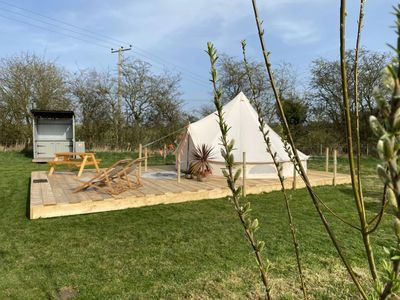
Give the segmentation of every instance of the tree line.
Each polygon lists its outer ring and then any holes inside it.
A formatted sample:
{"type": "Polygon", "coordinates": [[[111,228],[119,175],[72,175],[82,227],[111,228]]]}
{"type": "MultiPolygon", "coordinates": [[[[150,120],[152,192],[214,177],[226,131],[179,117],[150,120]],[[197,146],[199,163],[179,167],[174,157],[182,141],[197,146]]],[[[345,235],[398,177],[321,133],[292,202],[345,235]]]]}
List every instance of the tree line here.
{"type": "MultiPolygon", "coordinates": [[[[114,75],[109,71],[101,71],[94,69],[80,70],[74,73],[69,72],[54,62],[46,60],[33,54],[23,54],[0,60],[0,144],[7,146],[19,143],[30,147],[32,127],[30,109],[74,110],[77,118],[77,139],[85,141],[88,148],[103,147],[110,149],[132,149],[140,143],[147,143],[183,128],[188,122],[213,112],[210,91],[210,105],[206,105],[197,110],[184,111],[180,89],[181,75],[165,71],[159,74],[153,72],[149,63],[136,59],[128,58],[123,62],[121,81],[121,110],[118,104],[118,84],[114,75]]],[[[345,143],[339,60],[322,58],[317,58],[310,65],[310,76],[306,81],[298,76],[292,65],[285,63],[280,64],[275,71],[276,83],[283,102],[287,117],[299,146],[339,145],[345,143]]],[[[255,61],[250,61],[249,65],[253,80],[253,86],[249,83],[245,68],[241,59],[222,54],[217,66],[224,97],[221,102],[227,102],[242,91],[249,97],[253,89],[261,104],[265,120],[276,130],[280,130],[271,90],[264,65],[255,61]]],[[[388,54],[370,51],[363,49],[360,54],[359,69],[360,122],[362,140],[368,142],[372,135],[368,125],[368,116],[377,112],[375,101],[377,97],[389,98],[391,94],[382,71],[392,58],[388,54]]],[[[348,51],[348,74],[352,107],[352,112],[355,113],[353,73],[354,51],[348,51]]],[[[177,136],[173,135],[161,142],[173,143],[177,136]]]]}
{"type": "Polygon", "coordinates": [[[23,54],[18,56],[2,59],[0,63],[0,144],[7,145],[18,143],[27,144],[31,143],[32,121],[30,113],[31,109],[51,110],[74,110],[76,117],[76,139],[85,141],[88,147],[130,148],[140,142],[145,143],[176,130],[182,127],[187,118],[182,109],[181,94],[179,90],[180,76],[166,72],[159,74],[153,74],[150,64],[139,60],[128,59],[124,62],[122,70],[121,109],[118,104],[118,83],[110,71],[101,71],[94,69],[79,70],[75,73],[70,73],[54,62],[47,61],[35,55],[29,54],[23,54]]]}

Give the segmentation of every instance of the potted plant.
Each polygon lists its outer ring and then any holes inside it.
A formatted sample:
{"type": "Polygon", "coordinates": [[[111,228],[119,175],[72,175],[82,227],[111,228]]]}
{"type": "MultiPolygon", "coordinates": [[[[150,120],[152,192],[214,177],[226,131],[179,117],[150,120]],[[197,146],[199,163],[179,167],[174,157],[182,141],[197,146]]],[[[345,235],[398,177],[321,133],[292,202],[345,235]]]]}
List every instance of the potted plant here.
{"type": "Polygon", "coordinates": [[[197,146],[191,153],[192,157],[192,161],[190,165],[189,172],[195,176],[196,176],[198,181],[204,181],[211,173],[212,175],[212,168],[210,164],[210,161],[213,157],[213,147],[209,146],[205,144],[200,145],[202,146],[197,146]]]}

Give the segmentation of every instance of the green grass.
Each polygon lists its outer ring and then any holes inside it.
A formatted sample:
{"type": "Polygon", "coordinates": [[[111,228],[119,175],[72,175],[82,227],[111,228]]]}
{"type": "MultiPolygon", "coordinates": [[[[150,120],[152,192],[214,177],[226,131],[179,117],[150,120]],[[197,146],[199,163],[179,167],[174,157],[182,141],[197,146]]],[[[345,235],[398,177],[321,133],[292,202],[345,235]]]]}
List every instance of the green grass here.
{"type": "MultiPolygon", "coordinates": [[[[76,299],[231,299],[256,298],[263,293],[253,255],[248,246],[231,203],[226,199],[208,200],[172,205],[161,205],[111,212],[29,221],[26,216],[29,193],[29,179],[31,171],[48,169],[47,165],[30,163],[32,158],[21,153],[0,153],[0,299],[55,299],[59,290],[71,288],[78,291],[76,299]]],[[[296,191],[291,202],[294,218],[297,225],[302,258],[306,272],[306,280],[313,299],[354,299],[357,295],[328,238],[304,189],[296,191]]],[[[258,236],[266,241],[266,253],[272,265],[271,275],[274,286],[272,293],[275,299],[296,299],[300,297],[295,263],[282,196],[279,192],[249,196],[255,216],[259,218],[261,225],[258,236]]],[[[365,285],[369,284],[362,245],[358,233],[328,216],[345,251],[365,285]]],[[[318,192],[328,205],[349,221],[357,223],[354,204],[349,186],[319,187],[318,192]]],[[[381,186],[375,179],[374,170],[377,160],[363,159],[368,214],[372,215],[378,211],[381,186]]],[[[380,228],[372,237],[377,257],[383,257],[382,245],[390,245],[394,242],[390,216],[386,216],[380,228]]],[[[99,153],[103,167],[125,156],[129,153],[99,153]]],[[[323,160],[311,160],[308,166],[323,169],[323,160]]],[[[345,171],[344,160],[339,159],[339,170],[345,171]]],[[[151,163],[162,163],[160,159],[151,163]]],[[[381,259],[376,259],[380,267],[381,259]]]]}

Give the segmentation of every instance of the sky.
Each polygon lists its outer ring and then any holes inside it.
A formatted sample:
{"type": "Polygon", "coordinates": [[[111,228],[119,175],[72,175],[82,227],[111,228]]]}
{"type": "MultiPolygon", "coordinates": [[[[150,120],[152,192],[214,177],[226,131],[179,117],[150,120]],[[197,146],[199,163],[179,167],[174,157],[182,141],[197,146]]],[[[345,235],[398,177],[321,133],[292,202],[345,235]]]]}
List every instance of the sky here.
{"type": "MultiPolygon", "coordinates": [[[[184,109],[189,112],[211,102],[212,87],[209,81],[209,62],[205,49],[208,41],[212,41],[219,52],[242,59],[240,41],[246,38],[249,57],[257,61],[262,60],[255,21],[250,0],[136,0],[132,1],[112,0],[27,1],[19,0],[0,1],[0,34],[2,38],[2,44],[0,48],[0,59],[26,52],[33,53],[47,60],[55,61],[59,65],[72,72],[88,68],[95,68],[99,70],[111,70],[116,77],[117,55],[111,53],[110,49],[132,45],[132,50],[124,52],[125,57],[131,57],[144,60],[150,63],[155,73],[166,71],[181,74],[181,90],[184,109]]],[[[317,58],[337,59],[339,55],[339,0],[258,0],[259,11],[265,30],[265,38],[273,66],[286,61],[293,65],[301,84],[306,84],[310,75],[309,71],[312,61],[317,58]]],[[[371,51],[390,52],[388,44],[395,44],[393,6],[398,4],[393,0],[367,0],[365,6],[364,27],[360,44],[371,51]]],[[[348,1],[347,14],[347,48],[354,48],[356,35],[359,1],[348,1]]]]}

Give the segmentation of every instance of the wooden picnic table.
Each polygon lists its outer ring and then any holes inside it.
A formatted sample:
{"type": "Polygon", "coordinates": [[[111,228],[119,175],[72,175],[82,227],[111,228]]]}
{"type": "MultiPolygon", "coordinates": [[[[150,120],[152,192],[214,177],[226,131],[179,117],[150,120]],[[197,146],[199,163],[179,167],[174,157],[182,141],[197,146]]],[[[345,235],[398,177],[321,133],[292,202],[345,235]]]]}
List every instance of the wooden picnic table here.
{"type": "Polygon", "coordinates": [[[53,161],[48,162],[51,167],[47,176],[51,176],[54,172],[56,166],[61,165],[70,165],[75,166],[79,168],[79,173],[78,171],[77,177],[81,176],[83,171],[86,166],[94,165],[98,173],[100,172],[99,166],[100,160],[96,159],[95,153],[91,152],[92,153],[80,152],[59,152],[55,153],[55,157],[53,161]]]}

